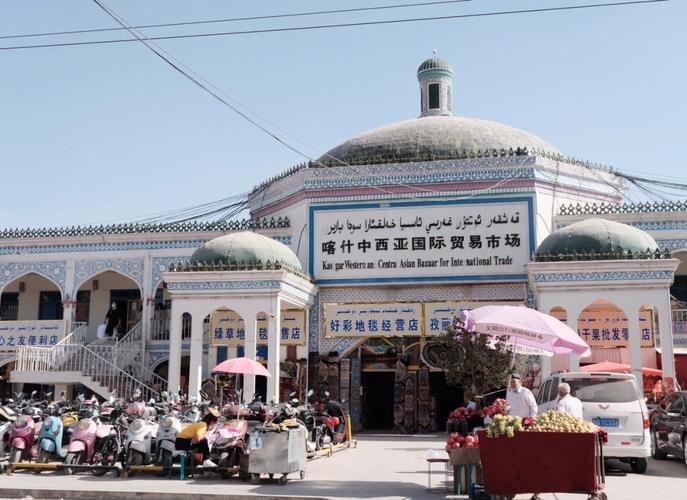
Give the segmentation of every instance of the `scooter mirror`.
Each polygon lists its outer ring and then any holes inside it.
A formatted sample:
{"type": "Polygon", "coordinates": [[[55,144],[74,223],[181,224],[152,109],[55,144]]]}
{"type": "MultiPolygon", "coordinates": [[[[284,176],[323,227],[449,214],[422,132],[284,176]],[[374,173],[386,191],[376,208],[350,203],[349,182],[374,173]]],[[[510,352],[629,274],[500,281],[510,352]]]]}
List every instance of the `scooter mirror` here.
{"type": "Polygon", "coordinates": [[[31,392],[31,396],[32,398],[36,395],[38,391],[36,390],[35,390],[31,392]]]}
{"type": "Polygon", "coordinates": [[[53,393],[51,392],[47,392],[46,395],[46,399],[51,397],[53,393]]]}
{"type": "Polygon", "coordinates": [[[290,393],[289,396],[290,397],[294,397],[296,395],[296,391],[294,391],[290,393]]]}
{"type": "Polygon", "coordinates": [[[297,405],[299,402],[299,400],[295,398],[290,401],[295,405],[297,405]]]}
{"type": "Polygon", "coordinates": [[[110,396],[109,400],[110,404],[113,404],[115,400],[114,396],[110,396]]]}
{"type": "Polygon", "coordinates": [[[154,405],[156,401],[155,400],[154,398],[151,398],[148,403],[150,405],[154,405]]]}
{"type": "Polygon", "coordinates": [[[313,389],[310,389],[307,394],[308,397],[312,396],[314,393],[313,389]]]}
{"type": "Polygon", "coordinates": [[[82,393],[78,395],[77,399],[81,402],[83,402],[85,399],[85,397],[83,393],[82,393]]]}
{"type": "Polygon", "coordinates": [[[329,397],[330,395],[331,394],[327,391],[324,392],[324,393],[326,397],[329,397]]]}

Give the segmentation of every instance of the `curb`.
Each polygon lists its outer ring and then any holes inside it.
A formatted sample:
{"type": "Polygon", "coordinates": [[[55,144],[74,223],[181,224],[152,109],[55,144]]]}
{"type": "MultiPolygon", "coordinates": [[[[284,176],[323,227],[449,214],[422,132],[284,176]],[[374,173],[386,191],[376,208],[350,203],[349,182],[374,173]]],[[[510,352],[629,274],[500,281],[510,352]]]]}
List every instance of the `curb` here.
{"type": "Polygon", "coordinates": [[[192,494],[188,493],[153,492],[115,491],[115,492],[99,490],[60,490],[13,488],[0,488],[0,498],[32,499],[41,500],[55,500],[59,499],[70,500],[91,500],[96,497],[100,500],[128,500],[132,499],[153,500],[161,499],[168,500],[196,500],[200,497],[210,500],[282,500],[286,499],[295,500],[327,500],[322,497],[279,495],[249,495],[241,494],[237,495],[227,494],[199,493],[192,494]]]}

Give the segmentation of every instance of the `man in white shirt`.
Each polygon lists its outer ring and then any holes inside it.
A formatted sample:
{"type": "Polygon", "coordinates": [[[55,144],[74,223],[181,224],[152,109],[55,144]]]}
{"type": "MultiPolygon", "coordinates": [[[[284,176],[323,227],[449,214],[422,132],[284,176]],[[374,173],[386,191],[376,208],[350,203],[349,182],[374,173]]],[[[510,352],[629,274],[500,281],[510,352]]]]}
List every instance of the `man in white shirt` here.
{"type": "Polygon", "coordinates": [[[532,417],[536,416],[538,410],[535,398],[530,390],[524,387],[522,387],[520,375],[516,373],[511,375],[510,388],[507,392],[506,400],[510,407],[509,415],[524,417],[528,416],[532,417]]]}
{"type": "Polygon", "coordinates": [[[582,404],[581,400],[575,397],[570,394],[571,389],[568,383],[560,383],[558,386],[558,394],[559,394],[557,406],[557,411],[568,413],[583,420],[582,404]]]}

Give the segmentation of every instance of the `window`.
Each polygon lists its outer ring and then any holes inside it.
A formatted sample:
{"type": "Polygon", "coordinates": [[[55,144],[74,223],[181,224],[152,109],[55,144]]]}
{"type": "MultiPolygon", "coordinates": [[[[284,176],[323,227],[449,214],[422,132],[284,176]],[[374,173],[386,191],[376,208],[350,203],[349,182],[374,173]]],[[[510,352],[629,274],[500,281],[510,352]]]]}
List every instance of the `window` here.
{"type": "Polygon", "coordinates": [[[428,84],[429,98],[429,109],[440,109],[440,87],[438,83],[436,84],[428,84]]]}
{"type": "Polygon", "coordinates": [[[675,399],[670,409],[671,412],[677,412],[684,413],[684,404],[682,396],[680,394],[676,394],[677,397],[675,399]]]}
{"type": "Polygon", "coordinates": [[[548,396],[551,384],[551,380],[547,380],[539,391],[537,403],[541,404],[545,403],[549,401],[548,396]]]}
{"type": "Polygon", "coordinates": [[[633,379],[602,377],[596,377],[592,378],[564,379],[571,386],[571,394],[578,398],[583,402],[622,403],[635,401],[639,400],[639,394],[633,379]]]}

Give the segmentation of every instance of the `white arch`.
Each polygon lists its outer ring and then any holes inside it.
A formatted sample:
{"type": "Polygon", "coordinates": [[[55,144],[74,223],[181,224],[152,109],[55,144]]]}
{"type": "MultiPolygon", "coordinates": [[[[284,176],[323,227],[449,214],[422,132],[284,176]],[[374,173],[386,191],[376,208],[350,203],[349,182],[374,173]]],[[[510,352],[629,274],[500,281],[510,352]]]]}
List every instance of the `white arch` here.
{"type": "Polygon", "coordinates": [[[5,285],[0,286],[0,294],[2,294],[7,287],[16,281],[27,276],[31,274],[35,274],[44,278],[56,286],[60,294],[62,300],[66,299],[65,298],[65,293],[61,286],[52,278],[46,274],[40,271],[29,270],[17,276],[4,284],[5,285]]]}
{"type": "Polygon", "coordinates": [[[133,276],[127,273],[117,269],[111,267],[107,267],[98,271],[84,279],[79,283],[75,285],[74,290],[74,295],[76,295],[82,286],[86,284],[89,281],[106,272],[112,272],[120,275],[133,281],[139,290],[142,299],[144,297],[143,290],[143,286],[138,283],[137,279],[133,276]]]}
{"type": "Polygon", "coordinates": [[[16,356],[12,356],[4,359],[0,359],[0,368],[3,367],[8,364],[16,361],[16,356]]]}

